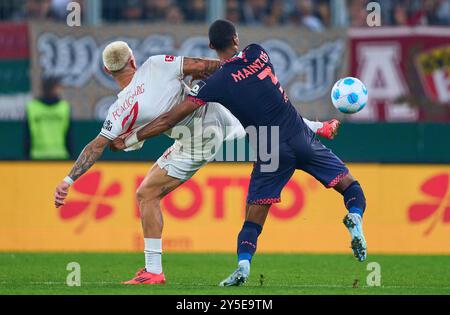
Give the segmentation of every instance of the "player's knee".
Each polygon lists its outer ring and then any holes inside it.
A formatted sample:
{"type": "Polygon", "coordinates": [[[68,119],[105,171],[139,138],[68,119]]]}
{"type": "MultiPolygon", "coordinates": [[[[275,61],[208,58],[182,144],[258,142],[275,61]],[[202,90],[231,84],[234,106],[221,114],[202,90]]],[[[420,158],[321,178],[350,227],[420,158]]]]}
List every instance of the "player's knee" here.
{"type": "Polygon", "coordinates": [[[337,191],[342,194],[344,194],[345,191],[350,185],[356,181],[354,177],[349,173],[339,181],[333,188],[337,191]]]}
{"type": "Polygon", "coordinates": [[[343,192],[344,202],[346,207],[350,212],[354,212],[360,214],[364,213],[366,206],[366,199],[362,188],[358,181],[354,180],[343,192]]]}
{"type": "Polygon", "coordinates": [[[136,198],[139,203],[143,201],[145,197],[145,189],[141,186],[143,185],[139,186],[137,190],[136,191],[136,198]]]}
{"type": "Polygon", "coordinates": [[[136,197],[139,203],[147,201],[149,202],[153,200],[154,201],[158,201],[159,203],[159,198],[154,187],[141,184],[137,190],[136,193],[136,197]]]}

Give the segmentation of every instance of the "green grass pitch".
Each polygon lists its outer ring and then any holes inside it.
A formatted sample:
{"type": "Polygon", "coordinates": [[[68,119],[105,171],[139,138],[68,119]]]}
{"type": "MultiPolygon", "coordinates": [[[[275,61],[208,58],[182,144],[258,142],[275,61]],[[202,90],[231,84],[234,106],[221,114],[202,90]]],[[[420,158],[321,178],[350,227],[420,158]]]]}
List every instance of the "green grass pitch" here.
{"type": "Polygon", "coordinates": [[[167,284],[155,286],[142,285],[136,286],[124,286],[119,283],[129,279],[143,263],[143,254],[115,254],[97,253],[93,254],[67,253],[49,254],[39,253],[0,253],[0,294],[410,294],[450,294],[450,256],[370,255],[367,262],[359,263],[351,255],[311,254],[259,254],[255,256],[249,281],[244,287],[221,288],[216,285],[232,271],[236,264],[235,255],[231,254],[164,254],[163,261],[167,284]],[[68,262],[78,262],[81,267],[81,287],[67,287],[66,278],[69,273],[66,269],[68,262]],[[368,287],[365,280],[370,271],[366,270],[368,262],[378,262],[381,267],[381,287],[368,287]]]}

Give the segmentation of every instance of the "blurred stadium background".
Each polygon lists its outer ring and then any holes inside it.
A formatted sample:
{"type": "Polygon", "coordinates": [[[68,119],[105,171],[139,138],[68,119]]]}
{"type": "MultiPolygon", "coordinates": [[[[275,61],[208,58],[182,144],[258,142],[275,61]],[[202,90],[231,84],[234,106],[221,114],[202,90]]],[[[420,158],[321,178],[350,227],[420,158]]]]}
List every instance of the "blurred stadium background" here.
{"type": "MultiPolygon", "coordinates": [[[[325,141],[350,167],[365,189],[368,202],[365,226],[370,253],[450,254],[450,0],[380,0],[382,27],[367,27],[367,1],[352,0],[102,0],[75,1],[82,6],[82,27],[66,26],[68,0],[0,0],[0,252],[40,251],[141,252],[143,247],[138,210],[134,198],[136,188],[151,165],[170,144],[170,140],[162,136],[147,142],[143,150],[132,153],[105,153],[102,161],[73,187],[67,206],[57,211],[53,206],[53,189],[67,173],[72,163],[87,142],[99,133],[109,105],[116,99],[117,87],[102,71],[101,51],[109,41],[123,39],[130,43],[140,62],[154,54],[170,54],[192,56],[212,56],[206,35],[208,22],[220,17],[225,17],[239,24],[242,45],[252,42],[262,43],[271,55],[281,82],[302,115],[311,119],[340,118],[344,123],[335,141],[325,141]],[[70,125],[67,132],[68,161],[31,160],[30,149],[37,136],[27,122],[27,103],[42,96],[43,83],[48,76],[61,79],[62,98],[70,104],[70,125]],[[362,112],[351,116],[340,114],[331,105],[330,90],[336,80],[347,75],[359,77],[369,89],[370,101],[362,112]]],[[[166,252],[234,252],[236,235],[243,219],[245,194],[251,168],[251,163],[216,163],[203,168],[195,177],[163,201],[165,220],[164,247],[166,252]]],[[[273,208],[259,246],[261,252],[314,253],[349,253],[347,234],[340,222],[345,213],[338,195],[323,188],[307,175],[297,172],[283,193],[283,203],[273,208]]]]}

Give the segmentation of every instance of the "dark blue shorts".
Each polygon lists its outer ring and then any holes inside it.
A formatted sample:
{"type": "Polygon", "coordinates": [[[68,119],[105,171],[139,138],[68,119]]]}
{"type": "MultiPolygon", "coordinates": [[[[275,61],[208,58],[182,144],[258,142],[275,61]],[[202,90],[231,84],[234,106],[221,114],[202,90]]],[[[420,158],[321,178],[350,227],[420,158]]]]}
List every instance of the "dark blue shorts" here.
{"type": "Polygon", "coordinates": [[[313,176],[327,188],[332,188],[338,183],[349,173],[348,169],[342,161],[329,149],[323,145],[312,131],[305,125],[300,134],[284,142],[280,143],[279,150],[279,166],[277,170],[273,172],[261,172],[261,164],[268,164],[260,162],[255,163],[251,177],[247,199],[247,204],[270,204],[280,202],[280,195],[282,190],[292,176],[296,169],[302,170],[313,176]]]}

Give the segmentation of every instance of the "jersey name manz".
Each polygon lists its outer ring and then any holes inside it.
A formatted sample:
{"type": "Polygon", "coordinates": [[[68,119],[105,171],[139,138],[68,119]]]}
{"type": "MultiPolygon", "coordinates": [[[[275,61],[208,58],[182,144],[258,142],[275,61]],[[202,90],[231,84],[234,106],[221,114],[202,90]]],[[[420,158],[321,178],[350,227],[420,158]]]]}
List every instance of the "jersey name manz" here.
{"type": "Polygon", "coordinates": [[[264,52],[262,51],[259,57],[251,64],[238,71],[235,73],[231,73],[231,75],[233,79],[236,83],[245,79],[255,74],[262,69],[269,60],[269,59],[268,55],[264,52]]]}

